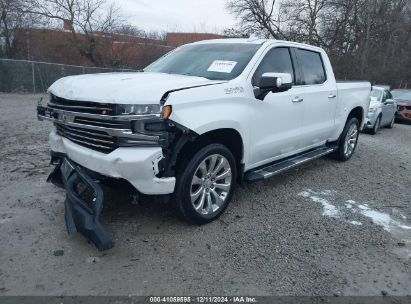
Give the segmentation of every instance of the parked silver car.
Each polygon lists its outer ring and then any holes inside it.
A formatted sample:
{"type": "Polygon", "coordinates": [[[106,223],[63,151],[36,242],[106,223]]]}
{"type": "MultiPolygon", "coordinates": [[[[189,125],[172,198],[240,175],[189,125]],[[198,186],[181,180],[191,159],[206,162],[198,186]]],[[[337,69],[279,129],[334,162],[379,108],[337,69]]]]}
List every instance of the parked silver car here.
{"type": "Polygon", "coordinates": [[[393,128],[395,121],[395,116],[397,109],[397,105],[391,93],[388,89],[381,87],[373,87],[372,91],[370,95],[371,100],[369,109],[367,117],[366,128],[369,129],[371,134],[376,134],[381,127],[385,127],[393,128]]]}

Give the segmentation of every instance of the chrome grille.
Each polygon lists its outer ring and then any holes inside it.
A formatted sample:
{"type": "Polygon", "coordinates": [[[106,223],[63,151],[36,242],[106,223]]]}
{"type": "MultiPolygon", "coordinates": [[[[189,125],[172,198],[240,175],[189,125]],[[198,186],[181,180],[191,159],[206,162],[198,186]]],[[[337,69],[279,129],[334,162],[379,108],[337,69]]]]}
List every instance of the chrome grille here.
{"type": "Polygon", "coordinates": [[[54,96],[52,96],[51,100],[48,104],[49,107],[55,111],[65,111],[63,113],[70,113],[73,117],[72,122],[78,125],[84,125],[84,128],[76,126],[70,125],[64,122],[60,123],[55,123],[56,129],[58,134],[78,144],[100,152],[109,153],[117,148],[117,137],[109,135],[107,132],[90,128],[89,126],[114,129],[130,129],[130,122],[124,121],[114,121],[110,116],[115,115],[115,104],[104,104],[81,101],[69,100],[54,96]],[[106,118],[104,119],[100,118],[88,117],[89,116],[96,116],[106,118]]]}
{"type": "Polygon", "coordinates": [[[74,112],[94,114],[105,115],[115,115],[116,105],[114,104],[103,104],[92,102],[81,101],[69,100],[52,95],[50,102],[48,103],[49,107],[56,109],[69,111],[74,112]]]}
{"type": "Polygon", "coordinates": [[[111,136],[105,132],[96,130],[86,129],[65,125],[58,123],[54,123],[58,134],[76,143],[87,147],[91,149],[96,150],[107,153],[113,151],[117,146],[117,141],[116,137],[111,136]]]}
{"type": "Polygon", "coordinates": [[[126,129],[131,129],[131,125],[130,121],[107,120],[95,118],[85,117],[76,117],[74,120],[75,123],[83,124],[88,125],[107,128],[126,129]]]}
{"type": "Polygon", "coordinates": [[[100,152],[109,153],[120,147],[133,147],[138,146],[157,147],[167,144],[168,137],[166,132],[151,131],[145,130],[145,124],[154,121],[162,123],[160,113],[135,115],[116,115],[117,104],[104,104],[82,101],[68,100],[54,96],[52,96],[46,108],[40,104],[37,106],[37,115],[40,120],[46,119],[54,122],[56,128],[57,134],[75,143],[100,152]]]}

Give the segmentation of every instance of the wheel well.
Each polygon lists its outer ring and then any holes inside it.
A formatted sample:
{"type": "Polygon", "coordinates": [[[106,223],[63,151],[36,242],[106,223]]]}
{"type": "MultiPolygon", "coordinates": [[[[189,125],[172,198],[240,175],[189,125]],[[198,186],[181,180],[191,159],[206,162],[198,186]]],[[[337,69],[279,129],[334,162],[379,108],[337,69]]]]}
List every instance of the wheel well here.
{"type": "Polygon", "coordinates": [[[225,146],[230,150],[233,155],[237,163],[237,167],[240,171],[241,162],[243,158],[243,142],[241,136],[238,131],[234,129],[230,129],[219,129],[208,132],[200,135],[194,141],[190,141],[185,144],[181,150],[178,156],[177,160],[177,164],[179,164],[185,160],[186,160],[188,156],[192,155],[205,146],[211,143],[217,143],[221,144],[225,146]]]}
{"type": "Polygon", "coordinates": [[[357,107],[353,109],[348,116],[348,119],[352,117],[353,117],[357,118],[360,124],[360,126],[362,125],[363,121],[363,109],[361,107],[357,107]]]}

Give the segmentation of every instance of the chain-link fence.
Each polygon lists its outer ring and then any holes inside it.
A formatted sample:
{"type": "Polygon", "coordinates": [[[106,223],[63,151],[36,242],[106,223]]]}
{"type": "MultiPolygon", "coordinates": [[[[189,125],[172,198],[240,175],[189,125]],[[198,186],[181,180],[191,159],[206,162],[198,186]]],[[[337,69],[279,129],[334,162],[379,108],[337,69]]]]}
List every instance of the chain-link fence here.
{"type": "Polygon", "coordinates": [[[66,76],[84,74],[98,73],[132,71],[132,70],[121,69],[103,68],[79,66],[59,64],[43,62],[22,60],[2,59],[0,57],[0,92],[15,92],[38,93],[45,92],[50,85],[58,79],[66,76]]]}

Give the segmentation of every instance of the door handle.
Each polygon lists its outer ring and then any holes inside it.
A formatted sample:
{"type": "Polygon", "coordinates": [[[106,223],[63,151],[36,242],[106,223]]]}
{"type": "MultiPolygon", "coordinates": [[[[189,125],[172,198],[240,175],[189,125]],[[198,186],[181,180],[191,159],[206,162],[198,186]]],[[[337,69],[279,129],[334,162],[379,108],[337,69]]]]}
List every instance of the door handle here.
{"type": "Polygon", "coordinates": [[[338,97],[335,95],[337,94],[331,94],[333,93],[329,94],[328,98],[331,99],[338,97]]]}
{"type": "Polygon", "coordinates": [[[299,98],[298,96],[296,97],[291,101],[294,103],[299,103],[303,102],[304,99],[303,98],[299,98]]]}

